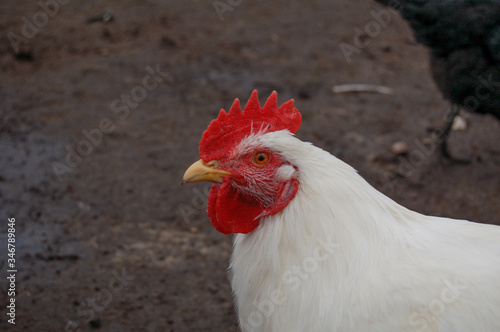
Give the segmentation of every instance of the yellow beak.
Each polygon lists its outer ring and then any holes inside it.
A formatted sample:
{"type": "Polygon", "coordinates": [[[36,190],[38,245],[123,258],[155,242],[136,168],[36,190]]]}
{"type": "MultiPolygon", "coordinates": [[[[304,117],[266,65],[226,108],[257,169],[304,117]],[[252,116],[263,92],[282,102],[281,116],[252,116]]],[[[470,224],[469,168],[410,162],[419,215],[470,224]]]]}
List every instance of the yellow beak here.
{"type": "Polygon", "coordinates": [[[182,180],[182,184],[187,183],[206,181],[218,182],[222,183],[224,177],[232,175],[231,173],[223,170],[217,169],[212,166],[212,162],[205,164],[200,158],[200,160],[191,165],[186,171],[184,175],[182,180]]]}

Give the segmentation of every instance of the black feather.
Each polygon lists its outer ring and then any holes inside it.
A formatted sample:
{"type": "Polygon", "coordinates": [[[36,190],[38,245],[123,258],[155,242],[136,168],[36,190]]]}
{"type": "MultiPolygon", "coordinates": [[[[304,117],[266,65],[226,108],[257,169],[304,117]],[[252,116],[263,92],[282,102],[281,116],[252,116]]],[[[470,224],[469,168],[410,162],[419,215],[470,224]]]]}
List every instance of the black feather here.
{"type": "Polygon", "coordinates": [[[398,10],[411,26],[417,41],[430,48],[433,76],[443,95],[453,103],[459,105],[472,112],[491,114],[500,120],[500,0],[375,0],[398,10]]]}

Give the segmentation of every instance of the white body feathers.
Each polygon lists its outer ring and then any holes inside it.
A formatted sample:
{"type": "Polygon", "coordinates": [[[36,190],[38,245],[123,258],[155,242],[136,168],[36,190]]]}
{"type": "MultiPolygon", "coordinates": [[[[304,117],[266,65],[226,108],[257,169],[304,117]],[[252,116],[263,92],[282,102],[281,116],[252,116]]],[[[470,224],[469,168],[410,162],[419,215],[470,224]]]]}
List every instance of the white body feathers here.
{"type": "MultiPolygon", "coordinates": [[[[265,146],[273,150],[298,168],[299,190],[288,206],[274,216],[264,218],[257,229],[250,233],[236,235],[230,269],[231,282],[235,297],[242,331],[291,332],[399,332],[404,331],[469,332],[473,331],[500,332],[500,227],[458,220],[425,216],[404,208],[370,186],[353,168],[326,152],[294,137],[286,130],[251,137],[241,144],[265,146]]],[[[282,177],[293,175],[288,168],[277,173],[282,177]]]]}

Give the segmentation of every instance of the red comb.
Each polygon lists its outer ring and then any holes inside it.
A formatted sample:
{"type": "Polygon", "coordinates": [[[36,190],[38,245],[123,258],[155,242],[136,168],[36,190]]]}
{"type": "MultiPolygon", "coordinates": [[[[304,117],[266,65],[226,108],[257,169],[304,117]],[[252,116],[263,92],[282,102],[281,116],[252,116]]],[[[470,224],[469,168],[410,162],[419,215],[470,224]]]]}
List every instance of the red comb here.
{"type": "Polygon", "coordinates": [[[278,109],[277,102],[277,95],[276,90],[271,94],[262,108],[260,106],[256,89],[251,95],[243,111],[241,109],[239,99],[235,99],[228,113],[222,108],[217,119],[212,121],[202,137],[199,150],[201,159],[207,162],[221,158],[229,152],[236,144],[240,143],[242,139],[253,133],[264,132],[272,132],[287,129],[293,134],[299,129],[301,122],[301,115],[294,106],[294,100],[290,100],[283,104],[278,109]]]}

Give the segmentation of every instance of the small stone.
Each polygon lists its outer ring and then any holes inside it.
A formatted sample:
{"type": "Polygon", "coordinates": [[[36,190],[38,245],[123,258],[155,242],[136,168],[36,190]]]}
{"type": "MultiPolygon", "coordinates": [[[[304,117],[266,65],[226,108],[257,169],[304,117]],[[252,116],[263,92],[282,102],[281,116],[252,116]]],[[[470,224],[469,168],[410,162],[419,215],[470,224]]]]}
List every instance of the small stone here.
{"type": "Polygon", "coordinates": [[[452,126],[452,130],[455,131],[462,131],[467,129],[467,124],[466,120],[462,117],[460,116],[456,116],[454,119],[452,126]]]}
{"type": "Polygon", "coordinates": [[[402,141],[397,141],[399,142],[396,142],[392,145],[391,150],[395,155],[400,155],[408,153],[408,145],[406,142],[402,141]]]}

